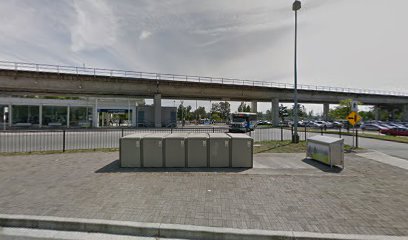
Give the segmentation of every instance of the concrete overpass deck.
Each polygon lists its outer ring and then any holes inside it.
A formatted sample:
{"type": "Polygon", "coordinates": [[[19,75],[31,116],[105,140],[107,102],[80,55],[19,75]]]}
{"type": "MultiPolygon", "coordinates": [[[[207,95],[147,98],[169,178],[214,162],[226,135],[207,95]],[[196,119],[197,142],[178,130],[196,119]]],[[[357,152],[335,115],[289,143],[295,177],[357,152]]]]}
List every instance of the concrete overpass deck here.
{"type": "MultiPolygon", "coordinates": [[[[208,77],[128,71],[93,68],[10,62],[0,61],[0,92],[11,94],[67,95],[133,97],[154,98],[155,104],[160,105],[161,98],[172,99],[211,100],[266,102],[272,102],[272,108],[277,109],[280,102],[293,102],[293,85],[291,84],[223,78],[208,77]]],[[[386,105],[401,106],[408,120],[408,93],[322,86],[298,85],[298,98],[300,103],[312,103],[335,104],[344,99],[350,98],[359,101],[364,104],[381,106],[386,105]]],[[[278,113],[274,109],[274,117],[278,113]]]]}
{"type": "MultiPolygon", "coordinates": [[[[0,80],[2,84],[1,92],[16,92],[46,94],[74,94],[121,96],[134,96],[150,98],[156,93],[160,93],[165,98],[174,99],[210,99],[246,101],[270,101],[274,98],[278,98],[282,102],[293,102],[293,84],[246,80],[226,78],[154,73],[93,68],[10,62],[0,61],[0,80]]],[[[408,103],[408,92],[400,92],[324,86],[303,85],[299,84],[299,101],[306,103],[337,103],[344,98],[352,98],[367,104],[401,104],[408,103]]]]}

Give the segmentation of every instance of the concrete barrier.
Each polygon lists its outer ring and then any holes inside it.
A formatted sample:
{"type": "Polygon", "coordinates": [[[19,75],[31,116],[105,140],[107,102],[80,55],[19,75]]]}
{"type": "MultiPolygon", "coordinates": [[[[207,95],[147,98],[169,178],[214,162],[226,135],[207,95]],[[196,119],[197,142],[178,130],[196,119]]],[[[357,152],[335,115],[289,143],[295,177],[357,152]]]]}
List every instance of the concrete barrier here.
{"type": "Polygon", "coordinates": [[[87,232],[114,234],[128,236],[153,237],[160,238],[202,239],[227,240],[243,240],[247,239],[256,240],[272,240],[276,239],[283,240],[375,240],[407,240],[407,236],[390,236],[368,235],[323,233],[284,231],[276,231],[252,229],[241,229],[214,227],[183,225],[174,224],[152,223],[107,220],[95,219],[70,218],[43,216],[16,215],[0,214],[0,227],[26,228],[64,231],[87,232]]]}

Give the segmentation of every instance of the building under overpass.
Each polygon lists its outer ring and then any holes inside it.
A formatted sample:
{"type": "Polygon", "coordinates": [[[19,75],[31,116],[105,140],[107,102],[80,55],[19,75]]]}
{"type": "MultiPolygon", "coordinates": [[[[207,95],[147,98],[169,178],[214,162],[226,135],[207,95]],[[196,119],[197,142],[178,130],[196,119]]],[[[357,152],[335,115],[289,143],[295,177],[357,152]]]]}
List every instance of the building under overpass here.
{"type": "MultiPolygon", "coordinates": [[[[279,102],[293,102],[293,85],[280,83],[221,78],[140,72],[91,68],[7,62],[0,62],[0,91],[9,94],[64,95],[75,96],[149,98],[154,98],[154,125],[158,127],[162,126],[161,111],[161,99],[212,100],[235,101],[247,101],[252,102],[253,110],[256,110],[256,102],[272,102],[272,120],[275,125],[279,120],[279,102]]],[[[408,93],[398,92],[319,86],[305,85],[299,85],[298,98],[300,103],[319,103],[324,105],[324,115],[328,116],[329,104],[336,104],[345,99],[353,99],[368,105],[375,105],[376,109],[385,108],[397,108],[402,111],[404,120],[408,121],[408,93]]]]}
{"type": "MultiPolygon", "coordinates": [[[[0,96],[0,107],[1,125],[5,124],[11,128],[71,128],[94,127],[113,127],[117,126],[134,127],[150,127],[154,126],[154,106],[145,106],[144,100],[135,98],[98,98],[92,97],[86,98],[64,99],[60,98],[56,99],[32,97],[18,97],[0,96]],[[6,116],[5,120],[2,116],[6,116]],[[7,108],[7,113],[4,112],[7,108]]],[[[176,107],[161,107],[162,121],[161,126],[165,127],[174,126],[176,123],[176,107]]]]}

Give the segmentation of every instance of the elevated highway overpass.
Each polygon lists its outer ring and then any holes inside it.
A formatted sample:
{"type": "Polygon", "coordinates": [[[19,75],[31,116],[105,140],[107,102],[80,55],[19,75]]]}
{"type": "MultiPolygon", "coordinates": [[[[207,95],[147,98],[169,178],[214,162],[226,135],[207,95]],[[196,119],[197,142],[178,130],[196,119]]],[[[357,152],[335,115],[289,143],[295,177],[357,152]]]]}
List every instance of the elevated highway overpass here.
{"type": "MultiPolygon", "coordinates": [[[[230,101],[251,101],[255,111],[257,102],[272,102],[273,121],[278,122],[278,110],[279,102],[293,102],[293,85],[291,84],[235,79],[169,74],[90,68],[26,63],[6,62],[2,61],[0,65],[0,93],[12,94],[63,95],[125,97],[134,97],[153,98],[158,109],[161,105],[161,99],[221,100],[230,101]]],[[[299,103],[319,103],[324,104],[324,115],[328,114],[329,104],[336,104],[340,101],[349,98],[357,100],[368,105],[374,105],[379,107],[390,106],[401,109],[404,113],[404,117],[408,122],[408,93],[360,89],[305,85],[298,85],[299,103]]],[[[156,110],[157,121],[160,120],[160,111],[156,110]]]]}

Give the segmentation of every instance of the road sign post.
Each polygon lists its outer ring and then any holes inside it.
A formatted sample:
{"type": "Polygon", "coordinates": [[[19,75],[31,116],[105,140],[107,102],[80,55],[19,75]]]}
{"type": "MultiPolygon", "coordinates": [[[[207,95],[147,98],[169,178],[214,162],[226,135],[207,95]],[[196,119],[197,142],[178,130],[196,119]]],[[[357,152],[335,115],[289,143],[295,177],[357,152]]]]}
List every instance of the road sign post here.
{"type": "Polygon", "coordinates": [[[359,122],[361,121],[361,115],[360,117],[356,111],[352,111],[347,117],[348,122],[353,126],[353,146],[354,148],[355,146],[354,142],[355,143],[356,143],[356,147],[358,147],[358,140],[357,138],[358,136],[356,132],[355,125],[359,122]],[[354,141],[354,137],[356,137],[356,140],[354,141]]]}

